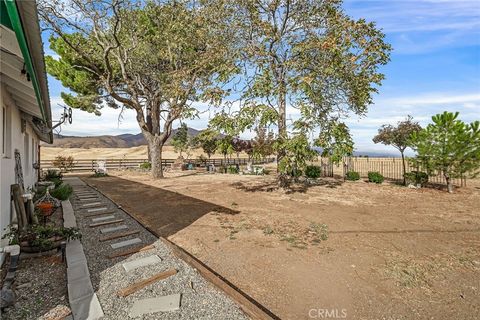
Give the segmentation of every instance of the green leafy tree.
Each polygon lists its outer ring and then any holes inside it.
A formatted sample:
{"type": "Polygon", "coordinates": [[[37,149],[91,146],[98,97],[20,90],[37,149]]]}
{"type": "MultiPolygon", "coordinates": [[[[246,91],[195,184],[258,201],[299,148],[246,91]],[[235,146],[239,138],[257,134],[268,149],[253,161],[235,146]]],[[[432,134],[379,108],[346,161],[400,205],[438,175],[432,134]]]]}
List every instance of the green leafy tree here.
{"type": "Polygon", "coordinates": [[[406,167],[404,153],[407,147],[409,147],[411,142],[410,138],[413,133],[421,130],[422,129],[418,122],[414,122],[412,116],[408,116],[405,120],[398,123],[396,127],[391,125],[382,125],[378,131],[378,133],[373,139],[373,143],[381,143],[385,145],[390,145],[394,147],[400,151],[402,160],[403,178],[403,184],[406,185],[406,180],[405,176],[406,172],[406,167]]]}
{"type": "Polygon", "coordinates": [[[226,80],[234,69],[229,51],[232,30],[224,26],[222,6],[212,6],[206,2],[201,6],[195,1],[179,1],[72,0],[67,2],[62,0],[44,0],[39,2],[39,11],[46,29],[51,32],[50,47],[60,58],[46,57],[47,72],[60,81],[70,92],[62,92],[62,98],[68,106],[100,115],[102,107],[111,107],[121,110],[130,109],[135,112],[138,124],[148,144],[152,177],[163,177],[161,157],[163,146],[171,134],[173,121],[194,118],[198,113],[191,102],[204,101],[218,105],[225,93],[219,84],[226,80]]]}
{"type": "MultiPolygon", "coordinates": [[[[311,146],[306,135],[302,133],[299,134],[296,134],[292,137],[285,140],[284,141],[285,154],[280,161],[279,164],[280,171],[290,176],[297,177],[306,169],[308,161],[312,161],[319,155],[311,146]]],[[[280,180],[280,184],[284,187],[288,186],[289,180],[286,175],[282,175],[280,180]]]]}
{"type": "Polygon", "coordinates": [[[187,151],[189,147],[189,143],[188,128],[186,124],[187,123],[182,123],[180,127],[177,130],[172,139],[171,143],[174,148],[175,152],[178,152],[182,157],[182,153],[187,151]]]}
{"type": "Polygon", "coordinates": [[[217,141],[218,133],[215,131],[211,129],[207,129],[202,131],[194,138],[194,144],[197,146],[201,147],[203,151],[207,154],[208,158],[209,160],[216,151],[218,146],[217,141]]]}
{"type": "Polygon", "coordinates": [[[411,139],[412,147],[417,153],[417,157],[414,161],[425,166],[429,174],[435,174],[439,172],[444,176],[447,184],[448,192],[453,192],[452,178],[457,178],[466,175],[472,177],[476,177],[480,172],[480,121],[475,121],[469,124],[457,119],[459,113],[446,112],[432,116],[432,123],[422,130],[413,133],[411,139]]]}
{"type": "Polygon", "coordinates": [[[277,129],[277,159],[281,162],[292,142],[299,142],[297,137],[290,141],[287,123],[288,109],[297,109],[298,118],[291,121],[293,133],[308,136],[314,132],[321,132],[317,142],[328,142],[327,147],[342,144],[342,148],[332,149],[334,155],[341,151],[350,151],[351,138],[341,119],[349,113],[360,115],[366,115],[368,105],[372,103],[372,95],[376,93],[384,77],[378,68],[388,62],[391,48],[384,40],[384,34],[371,22],[367,22],[363,19],[356,20],[349,17],[342,8],[342,2],[338,0],[330,1],[286,0],[277,1],[263,0],[237,0],[232,2],[234,16],[231,20],[238,33],[235,39],[238,44],[241,60],[245,63],[244,76],[247,87],[243,92],[240,109],[233,112],[222,111],[212,121],[212,125],[221,128],[231,135],[235,135],[244,130],[273,123],[277,129]]]}
{"type": "Polygon", "coordinates": [[[225,162],[227,158],[227,157],[234,153],[234,149],[233,147],[232,140],[233,140],[231,136],[225,136],[222,138],[217,140],[217,149],[224,157],[225,162]]]}

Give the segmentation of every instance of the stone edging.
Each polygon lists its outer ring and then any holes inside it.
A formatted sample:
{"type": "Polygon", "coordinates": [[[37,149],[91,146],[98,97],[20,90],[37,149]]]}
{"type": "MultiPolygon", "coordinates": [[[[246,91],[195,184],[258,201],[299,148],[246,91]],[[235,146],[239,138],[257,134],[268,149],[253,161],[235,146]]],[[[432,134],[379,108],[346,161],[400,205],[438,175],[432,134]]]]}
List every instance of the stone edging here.
{"type": "MultiPolygon", "coordinates": [[[[67,243],[66,248],[68,295],[68,297],[74,320],[94,319],[98,319],[104,316],[102,308],[92,286],[86,258],[83,250],[83,246],[80,240],[72,240],[67,243]]],[[[75,215],[72,205],[69,200],[62,201],[64,227],[77,227],[75,215]]]]}

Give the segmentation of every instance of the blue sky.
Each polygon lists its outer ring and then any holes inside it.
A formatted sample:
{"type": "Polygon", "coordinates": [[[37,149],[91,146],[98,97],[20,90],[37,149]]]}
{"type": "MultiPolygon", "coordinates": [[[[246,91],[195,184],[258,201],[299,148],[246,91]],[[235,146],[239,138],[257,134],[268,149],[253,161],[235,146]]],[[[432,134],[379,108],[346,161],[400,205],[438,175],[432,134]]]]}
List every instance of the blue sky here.
{"type": "MultiPolygon", "coordinates": [[[[387,40],[394,48],[390,63],[383,68],[386,78],[366,117],[361,118],[355,117],[347,119],[358,151],[396,152],[393,148],[374,144],[371,140],[380,125],[389,123],[394,124],[409,114],[423,125],[429,123],[431,115],[445,111],[459,111],[461,119],[468,122],[480,119],[480,1],[430,0],[396,0],[384,1],[344,0],[344,6],[347,13],[356,18],[364,18],[368,21],[374,21],[386,34],[387,40]]],[[[118,123],[118,111],[105,108],[101,117],[97,117],[78,110],[74,110],[74,124],[62,126],[61,135],[88,135],[134,133],[140,132],[132,111],[125,113],[122,121],[118,123]]],[[[49,76],[51,101],[55,120],[62,113],[60,93],[63,89],[59,82],[49,76]]],[[[201,119],[187,122],[189,126],[199,129],[205,128],[211,115],[207,112],[201,115],[201,119]]],[[[46,43],[46,54],[51,53],[46,43]]],[[[246,133],[244,137],[249,137],[251,133],[246,133]]]]}

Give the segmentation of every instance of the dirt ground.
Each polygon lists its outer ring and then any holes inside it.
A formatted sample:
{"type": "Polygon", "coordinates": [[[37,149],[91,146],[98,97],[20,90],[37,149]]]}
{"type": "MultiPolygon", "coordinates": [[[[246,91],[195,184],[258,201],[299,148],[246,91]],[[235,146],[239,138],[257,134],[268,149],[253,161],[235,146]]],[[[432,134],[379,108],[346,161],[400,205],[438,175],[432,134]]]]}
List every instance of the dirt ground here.
{"type": "Polygon", "coordinates": [[[151,180],[147,174],[131,171],[111,172],[108,178],[84,178],[99,188],[157,234],[167,237],[197,257],[283,319],[318,319],[333,318],[390,320],[405,319],[480,319],[480,181],[469,181],[468,186],[451,194],[435,189],[410,189],[391,184],[374,185],[363,181],[353,182],[331,179],[321,180],[318,185],[288,193],[278,189],[272,177],[196,174],[182,176],[171,172],[164,180],[151,180]]]}

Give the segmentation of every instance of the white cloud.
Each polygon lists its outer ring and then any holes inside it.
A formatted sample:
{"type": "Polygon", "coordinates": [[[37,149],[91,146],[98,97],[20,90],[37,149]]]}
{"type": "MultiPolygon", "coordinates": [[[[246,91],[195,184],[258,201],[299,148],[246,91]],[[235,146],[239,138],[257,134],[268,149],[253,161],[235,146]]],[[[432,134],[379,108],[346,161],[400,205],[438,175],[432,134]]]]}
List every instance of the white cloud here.
{"type": "MultiPolygon", "coordinates": [[[[407,115],[411,115],[425,127],[430,121],[432,115],[446,111],[459,111],[461,120],[468,122],[480,120],[480,93],[470,92],[460,94],[456,93],[438,93],[432,92],[420,95],[384,98],[379,98],[370,108],[366,117],[351,116],[345,120],[349,126],[355,142],[355,150],[364,151],[384,152],[391,154],[396,154],[393,148],[381,145],[377,145],[372,142],[372,138],[376,134],[379,127],[384,124],[395,124],[399,121],[404,120],[407,115]]],[[[100,117],[78,110],[73,110],[73,123],[62,125],[61,135],[116,135],[126,133],[136,133],[140,131],[135,119],[135,113],[131,110],[126,110],[122,121],[118,123],[119,110],[104,108],[100,117]]],[[[214,114],[214,109],[208,110],[205,105],[198,105],[203,111],[199,119],[185,121],[189,127],[200,129],[206,128],[209,120],[214,114]]],[[[62,99],[54,96],[51,100],[53,108],[54,119],[58,119],[63,109],[58,105],[62,104],[62,99]]],[[[246,139],[252,138],[255,134],[249,131],[241,136],[246,139]]],[[[289,107],[287,112],[293,112],[295,118],[296,109],[289,107]]]]}

